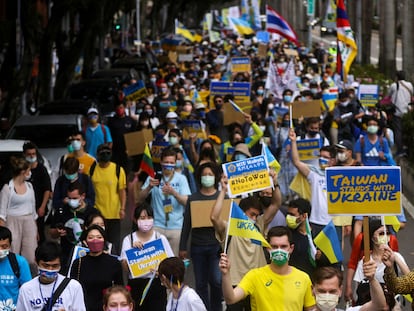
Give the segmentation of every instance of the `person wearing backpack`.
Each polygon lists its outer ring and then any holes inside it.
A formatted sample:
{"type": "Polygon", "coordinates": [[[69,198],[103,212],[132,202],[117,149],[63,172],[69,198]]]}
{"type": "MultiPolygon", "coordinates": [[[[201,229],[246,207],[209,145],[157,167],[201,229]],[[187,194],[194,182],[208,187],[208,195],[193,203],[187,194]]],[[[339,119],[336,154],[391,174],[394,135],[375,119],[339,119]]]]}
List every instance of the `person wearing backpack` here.
{"type": "Polygon", "coordinates": [[[32,279],[28,262],[24,257],[13,253],[10,251],[12,239],[12,232],[7,228],[0,225],[0,299],[0,305],[4,306],[8,310],[15,310],[19,291],[19,289],[22,285],[32,279]]]}
{"type": "Polygon", "coordinates": [[[96,197],[95,202],[95,208],[99,210],[106,220],[106,231],[108,239],[113,245],[113,251],[115,254],[119,254],[120,248],[120,243],[121,219],[125,218],[126,198],[126,177],[124,169],[118,164],[111,162],[112,150],[108,144],[101,144],[97,150],[97,156],[98,164],[91,167],[89,174],[91,178],[93,186],[95,190],[96,197]]]}
{"type": "Polygon", "coordinates": [[[81,284],[76,280],[67,278],[59,273],[61,266],[61,248],[58,243],[51,241],[47,241],[36,248],[35,256],[39,271],[38,276],[22,285],[20,289],[17,303],[16,310],[23,311],[40,310],[38,311],[61,310],[86,311],[83,290],[81,284]]]}
{"type": "Polygon", "coordinates": [[[88,154],[95,158],[96,158],[97,154],[96,153],[98,146],[104,143],[108,143],[111,148],[112,146],[112,138],[111,133],[108,127],[102,123],[99,123],[99,112],[96,107],[92,107],[88,109],[87,115],[88,119],[88,124],[84,131],[86,143],[85,149],[88,154]]]}

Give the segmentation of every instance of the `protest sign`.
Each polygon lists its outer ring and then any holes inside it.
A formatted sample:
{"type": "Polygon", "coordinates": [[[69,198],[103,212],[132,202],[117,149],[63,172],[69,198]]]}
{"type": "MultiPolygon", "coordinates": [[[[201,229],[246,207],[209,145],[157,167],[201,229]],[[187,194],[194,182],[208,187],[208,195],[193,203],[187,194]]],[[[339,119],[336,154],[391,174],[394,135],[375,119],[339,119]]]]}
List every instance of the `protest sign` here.
{"type": "Polygon", "coordinates": [[[250,59],[249,57],[235,57],[231,58],[231,65],[232,71],[233,73],[240,72],[251,72],[251,68],[250,59]]]}
{"type": "Polygon", "coordinates": [[[292,116],[295,120],[302,117],[306,118],[307,117],[320,117],[321,113],[321,101],[319,100],[313,100],[309,101],[295,101],[291,104],[292,106],[292,116]]]}
{"type": "Polygon", "coordinates": [[[372,107],[374,106],[378,103],[379,99],[379,86],[375,84],[361,84],[358,89],[358,98],[363,106],[368,107],[372,107]]]}
{"type": "MultiPolygon", "coordinates": [[[[169,142],[163,141],[154,141],[151,146],[151,154],[153,162],[154,163],[160,163],[161,161],[161,154],[163,150],[169,146],[169,142]]],[[[143,149],[145,147],[144,145],[143,149]]]]}
{"type": "Polygon", "coordinates": [[[299,155],[300,160],[303,161],[318,159],[320,154],[320,140],[321,139],[318,138],[314,139],[305,139],[297,140],[297,147],[299,155]]]}
{"type": "MultiPolygon", "coordinates": [[[[212,227],[213,225],[210,218],[211,211],[216,201],[217,200],[204,200],[202,201],[192,201],[190,206],[191,212],[191,220],[192,228],[208,227],[212,227]]],[[[227,221],[229,216],[230,207],[231,199],[226,199],[223,201],[220,219],[227,221]]],[[[239,203],[240,199],[234,199],[235,202],[239,203]]]]}
{"type": "Polygon", "coordinates": [[[385,166],[371,167],[332,167],[326,169],[327,194],[328,206],[328,213],[336,215],[361,215],[365,216],[374,215],[396,215],[401,214],[402,209],[401,202],[401,176],[400,167],[385,166]]]}
{"type": "Polygon", "coordinates": [[[207,135],[204,129],[200,120],[183,120],[182,127],[183,125],[183,139],[185,140],[189,140],[190,138],[190,134],[196,133],[197,138],[203,139],[207,139],[207,135]]]}
{"type": "Polygon", "coordinates": [[[215,95],[220,95],[224,97],[225,95],[230,94],[234,96],[234,100],[245,112],[249,112],[251,105],[250,100],[251,92],[250,88],[252,83],[246,82],[238,82],[216,81],[212,81],[210,85],[210,107],[214,107],[214,103],[213,101],[215,95]]]}
{"type": "Polygon", "coordinates": [[[123,91],[124,95],[127,100],[135,101],[143,97],[148,96],[144,81],[140,80],[138,82],[129,86],[124,88],[123,91]]]}
{"type": "Polygon", "coordinates": [[[150,143],[153,139],[153,131],[150,129],[142,129],[144,130],[132,132],[124,134],[124,139],[126,147],[126,152],[128,156],[138,155],[144,153],[145,143],[150,143]]]}
{"type": "Polygon", "coordinates": [[[168,257],[165,250],[161,239],[157,239],[147,243],[145,243],[143,249],[135,248],[130,249],[125,252],[127,259],[127,263],[130,271],[133,278],[137,278],[141,276],[149,273],[153,270],[157,269],[160,262],[164,259],[168,257]]]}
{"type": "Polygon", "coordinates": [[[89,248],[84,247],[76,245],[75,244],[70,262],[68,273],[68,275],[66,276],[70,277],[70,272],[74,261],[79,258],[82,257],[86,256],[89,251],[90,251],[89,248]]]}
{"type": "Polygon", "coordinates": [[[269,174],[269,169],[267,161],[264,155],[253,157],[246,159],[222,164],[223,171],[228,179],[228,193],[231,198],[238,195],[250,193],[271,187],[273,187],[273,182],[269,174]]]}

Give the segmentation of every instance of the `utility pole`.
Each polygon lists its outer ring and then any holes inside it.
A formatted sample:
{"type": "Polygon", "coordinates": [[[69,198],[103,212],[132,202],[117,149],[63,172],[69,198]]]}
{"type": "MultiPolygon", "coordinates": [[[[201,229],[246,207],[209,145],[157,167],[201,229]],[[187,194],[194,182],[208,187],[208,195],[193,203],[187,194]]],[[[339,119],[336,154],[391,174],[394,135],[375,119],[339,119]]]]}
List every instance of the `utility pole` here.
{"type": "Polygon", "coordinates": [[[308,20],[307,25],[308,23],[308,49],[311,50],[312,50],[312,22],[314,18],[315,12],[315,0],[307,0],[307,14],[308,20]]]}
{"type": "MultiPolygon", "coordinates": [[[[362,39],[362,0],[357,0],[356,7],[356,28],[357,26],[356,33],[356,42],[358,47],[360,48],[363,46],[362,39]]],[[[359,50],[356,57],[356,61],[360,64],[362,61],[362,52],[363,51],[359,50]]]]}

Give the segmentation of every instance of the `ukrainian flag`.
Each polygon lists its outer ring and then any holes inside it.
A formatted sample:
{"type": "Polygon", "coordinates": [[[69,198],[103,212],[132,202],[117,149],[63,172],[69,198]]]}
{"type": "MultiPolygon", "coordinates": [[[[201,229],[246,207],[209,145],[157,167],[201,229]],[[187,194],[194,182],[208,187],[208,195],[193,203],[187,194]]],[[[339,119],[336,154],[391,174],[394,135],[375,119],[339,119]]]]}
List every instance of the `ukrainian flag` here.
{"type": "Polygon", "coordinates": [[[234,29],[241,35],[251,35],[255,33],[254,31],[248,22],[239,18],[229,17],[229,19],[233,25],[234,29]]]}
{"type": "Polygon", "coordinates": [[[341,248],[335,227],[332,221],[330,221],[318,235],[314,238],[314,242],[317,247],[326,255],[331,264],[341,262],[343,259],[342,251],[341,248]]]}
{"type": "Polygon", "coordinates": [[[186,29],[182,23],[180,23],[176,18],[175,23],[175,34],[181,35],[182,36],[188,40],[192,42],[195,41],[193,34],[187,28],[186,29]]]}
{"type": "Polygon", "coordinates": [[[268,164],[269,167],[274,169],[277,174],[280,171],[281,167],[279,163],[274,156],[267,145],[264,143],[262,143],[262,155],[265,155],[267,160],[268,164]]]}
{"type": "Polygon", "coordinates": [[[248,218],[237,204],[233,201],[232,201],[230,217],[228,227],[228,235],[236,236],[250,239],[252,243],[260,245],[264,247],[271,248],[269,244],[265,239],[253,222],[248,218]]]}

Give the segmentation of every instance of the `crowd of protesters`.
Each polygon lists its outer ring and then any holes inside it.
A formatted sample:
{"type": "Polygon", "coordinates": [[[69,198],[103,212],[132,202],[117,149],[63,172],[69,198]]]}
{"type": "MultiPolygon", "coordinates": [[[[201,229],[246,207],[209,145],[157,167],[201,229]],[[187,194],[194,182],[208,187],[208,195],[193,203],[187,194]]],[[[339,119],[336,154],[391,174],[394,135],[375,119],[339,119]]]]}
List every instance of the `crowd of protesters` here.
{"type": "MultiPolygon", "coordinates": [[[[344,289],[344,297],[355,306],[348,310],[391,310],[395,303],[393,290],[398,290],[398,275],[410,274],[399,248],[395,230],[372,216],[369,229],[371,258],[362,263],[361,233],[360,218],[335,219],[327,211],[325,168],[333,166],[392,166],[405,151],[401,138],[401,118],[409,109],[407,97],[412,93],[412,84],[404,80],[404,73],[399,71],[389,93],[396,108],[393,115],[384,113],[378,106],[363,106],[357,98],[359,82],[343,83],[335,71],[335,57],[319,43],[312,51],[303,46],[296,48],[283,39],[266,44],[265,54],[257,43],[228,40],[215,43],[205,41],[191,45],[192,61],[165,60],[168,52],[154,49],[147,43],[141,55],[151,61],[152,69],[145,86],[147,95],[134,101],[120,94],[114,109],[115,113],[104,126],[100,124],[98,108],[91,106],[86,116],[88,124],[84,132],[73,133],[67,140],[68,153],[62,156],[61,175],[53,186],[38,156],[36,142],[26,142],[21,158],[12,158],[12,177],[2,188],[0,196],[0,264],[0,280],[0,310],[46,310],[101,310],[150,310],[222,310],[224,301],[228,310],[335,310],[344,289]],[[227,250],[223,248],[228,222],[219,217],[227,195],[227,179],[223,174],[220,164],[247,159],[260,154],[265,143],[281,165],[280,172],[270,171],[274,187],[241,197],[240,207],[272,246],[266,250],[244,238],[236,237],[229,238],[227,250]],[[314,263],[309,258],[308,222],[314,237],[334,220],[339,242],[348,236],[353,244],[353,260],[349,262],[346,284],[343,290],[342,262],[331,264],[319,249],[314,263]],[[146,243],[160,239],[169,258],[160,264],[155,279],[152,271],[135,279],[128,267],[126,251],[133,248],[144,249],[146,243]],[[232,94],[209,94],[211,83],[216,81],[249,82],[251,87],[250,106],[242,112],[243,122],[226,123],[226,106],[237,100],[232,94]],[[141,167],[146,155],[130,156],[123,135],[144,129],[152,131],[154,139],[149,145],[153,150],[152,158],[156,174],[150,177],[141,167]],[[211,211],[211,227],[192,228],[193,201],[205,201],[211,211]],[[298,102],[308,102],[321,99],[321,115],[292,118],[288,110],[298,102]],[[311,160],[301,160],[298,151],[298,141],[312,139],[318,141],[318,156],[311,160]],[[234,75],[229,68],[232,57],[244,57],[250,60],[251,71],[234,75]],[[297,175],[302,175],[311,187],[311,197],[304,197],[289,186],[297,175]],[[185,264],[191,259],[194,268],[195,292],[184,283],[185,264]],[[74,247],[81,245],[90,249],[87,255],[73,260],[74,247]],[[131,221],[134,229],[121,242],[121,225],[131,221]],[[331,106],[322,104],[325,94],[339,94],[331,106]],[[198,130],[186,132],[187,120],[197,121],[198,130]],[[272,65],[278,82],[268,81],[272,65]],[[17,258],[19,274],[15,270],[11,253],[17,258]],[[129,285],[131,293],[126,291],[117,285],[129,285]],[[72,280],[65,284],[67,274],[72,280]]],[[[406,221],[402,214],[397,216],[402,229],[406,221]]]]}

